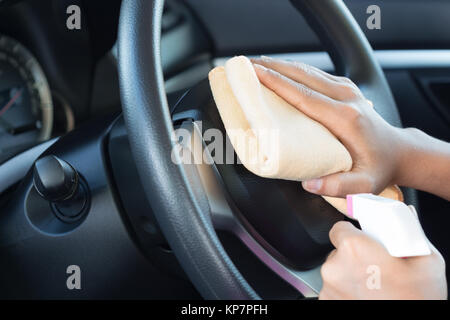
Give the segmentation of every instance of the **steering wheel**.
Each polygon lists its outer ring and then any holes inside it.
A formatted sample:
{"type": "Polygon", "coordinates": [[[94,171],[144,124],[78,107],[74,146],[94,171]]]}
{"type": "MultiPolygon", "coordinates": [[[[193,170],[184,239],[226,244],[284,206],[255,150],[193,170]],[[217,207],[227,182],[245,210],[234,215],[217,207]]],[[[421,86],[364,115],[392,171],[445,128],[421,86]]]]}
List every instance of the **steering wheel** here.
{"type": "MultiPolygon", "coordinates": [[[[205,299],[259,299],[258,295],[235,266],[219,241],[216,230],[225,229],[234,233],[265,264],[305,296],[316,296],[321,288],[320,263],[304,264],[305,268],[297,268],[277,256],[261,235],[248,230],[252,227],[239,217],[239,208],[231,201],[220,173],[214,164],[187,165],[174,163],[172,151],[178,142],[174,138],[174,127],[165,92],[160,50],[161,22],[164,0],[124,0],[122,4],[119,29],[118,54],[121,96],[123,111],[133,155],[149,202],[154,210],[158,223],[169,244],[192,283],[205,299]]],[[[334,62],[337,74],[348,76],[360,87],[365,96],[373,102],[377,111],[391,124],[401,126],[399,114],[383,72],[375,58],[371,47],[362,31],[343,2],[339,0],[291,0],[292,4],[301,12],[318,35],[334,62]]],[[[192,123],[183,125],[192,135],[203,146],[200,130],[192,123]]],[[[413,195],[405,194],[407,201],[412,202],[413,195]]],[[[304,205],[315,199],[304,199],[304,205]]]]}

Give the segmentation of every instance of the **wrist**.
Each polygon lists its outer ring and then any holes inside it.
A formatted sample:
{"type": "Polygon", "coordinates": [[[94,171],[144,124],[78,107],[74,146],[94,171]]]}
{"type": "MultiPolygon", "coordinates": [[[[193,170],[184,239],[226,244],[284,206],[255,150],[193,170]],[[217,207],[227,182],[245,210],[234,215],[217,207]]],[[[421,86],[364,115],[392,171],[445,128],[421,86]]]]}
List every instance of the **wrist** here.
{"type": "Polygon", "coordinates": [[[396,132],[396,137],[398,142],[396,147],[397,153],[396,168],[394,178],[394,183],[400,186],[410,187],[414,187],[414,177],[417,172],[415,168],[420,162],[420,151],[417,145],[417,141],[420,140],[421,131],[414,128],[395,128],[396,132]]]}

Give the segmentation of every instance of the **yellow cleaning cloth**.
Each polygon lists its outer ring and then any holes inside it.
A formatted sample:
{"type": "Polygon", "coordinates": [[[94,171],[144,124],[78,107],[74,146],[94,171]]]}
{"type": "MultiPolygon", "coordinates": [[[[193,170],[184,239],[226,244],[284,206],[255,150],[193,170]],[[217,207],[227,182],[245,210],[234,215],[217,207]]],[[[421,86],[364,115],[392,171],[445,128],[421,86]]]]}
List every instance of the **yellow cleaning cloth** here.
{"type": "MultiPolygon", "coordinates": [[[[217,67],[209,73],[210,86],[218,109],[228,135],[237,155],[242,163],[248,170],[261,177],[300,181],[321,177],[337,172],[348,171],[352,168],[352,160],[350,154],[337,138],[321,124],[311,119],[260,83],[249,59],[243,56],[231,58],[226,62],[225,67],[217,67]]],[[[396,200],[404,201],[399,187],[393,186],[383,191],[380,195],[396,200]]],[[[331,204],[342,213],[346,214],[346,199],[323,197],[331,204]]]]}

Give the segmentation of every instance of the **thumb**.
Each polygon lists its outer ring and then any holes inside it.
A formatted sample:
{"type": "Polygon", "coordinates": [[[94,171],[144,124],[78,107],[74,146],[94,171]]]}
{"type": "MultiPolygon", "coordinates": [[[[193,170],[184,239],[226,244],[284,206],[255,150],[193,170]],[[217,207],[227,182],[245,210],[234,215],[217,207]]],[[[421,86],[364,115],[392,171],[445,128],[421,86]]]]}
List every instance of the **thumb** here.
{"type": "Polygon", "coordinates": [[[345,198],[348,194],[367,193],[373,192],[373,187],[374,185],[370,176],[365,173],[350,171],[352,172],[338,173],[326,176],[321,178],[301,182],[303,187],[307,191],[315,194],[333,197],[345,198]]]}
{"type": "Polygon", "coordinates": [[[355,239],[360,239],[365,234],[361,230],[356,228],[353,224],[347,221],[339,221],[332,227],[329,233],[329,237],[331,242],[335,248],[339,248],[344,240],[351,241],[355,239]]]}

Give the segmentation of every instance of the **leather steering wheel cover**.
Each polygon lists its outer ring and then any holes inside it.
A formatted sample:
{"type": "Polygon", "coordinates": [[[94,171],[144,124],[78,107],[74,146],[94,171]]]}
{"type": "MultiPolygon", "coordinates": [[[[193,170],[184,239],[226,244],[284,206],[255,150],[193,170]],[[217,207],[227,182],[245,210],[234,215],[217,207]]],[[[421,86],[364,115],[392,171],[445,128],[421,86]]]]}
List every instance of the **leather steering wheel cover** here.
{"type": "Polygon", "coordinates": [[[213,228],[210,219],[205,214],[208,207],[207,199],[196,196],[190,186],[181,166],[174,164],[171,160],[173,126],[166,97],[160,55],[160,34],[163,0],[123,0],[121,10],[118,39],[118,56],[121,97],[124,117],[133,154],[148,200],[154,211],[158,222],[169,244],[186,273],[201,295],[207,299],[258,299],[258,296],[241,275],[224,250],[213,228]]]}
{"type": "MultiPolygon", "coordinates": [[[[206,197],[198,196],[198,190],[192,190],[182,166],[175,165],[171,160],[173,127],[166,96],[160,56],[160,37],[163,0],[123,0],[121,10],[118,39],[118,55],[120,88],[123,112],[132,151],[147,198],[153,209],[161,229],[180,263],[190,279],[202,296],[207,299],[258,299],[258,296],[245,280],[228,257],[219,240],[208,215],[208,203],[206,197]]],[[[350,74],[359,68],[369,68],[370,72],[369,79],[362,78],[359,83],[368,89],[368,98],[376,103],[385,99],[389,102],[390,107],[380,114],[385,117],[399,123],[397,110],[381,70],[374,59],[366,39],[346,7],[337,0],[303,0],[311,9],[304,11],[314,20],[326,18],[328,27],[332,24],[341,41],[336,42],[349,46],[345,51],[338,51],[338,55],[343,57],[344,64],[349,66],[350,74]],[[357,66],[357,55],[363,55],[367,65],[357,66]],[[343,41],[349,32],[356,33],[352,37],[354,44],[343,41]],[[323,14],[316,15],[319,9],[323,14]],[[314,4],[320,2],[322,7],[314,4]]],[[[363,74],[357,71],[354,75],[363,74]]]]}

